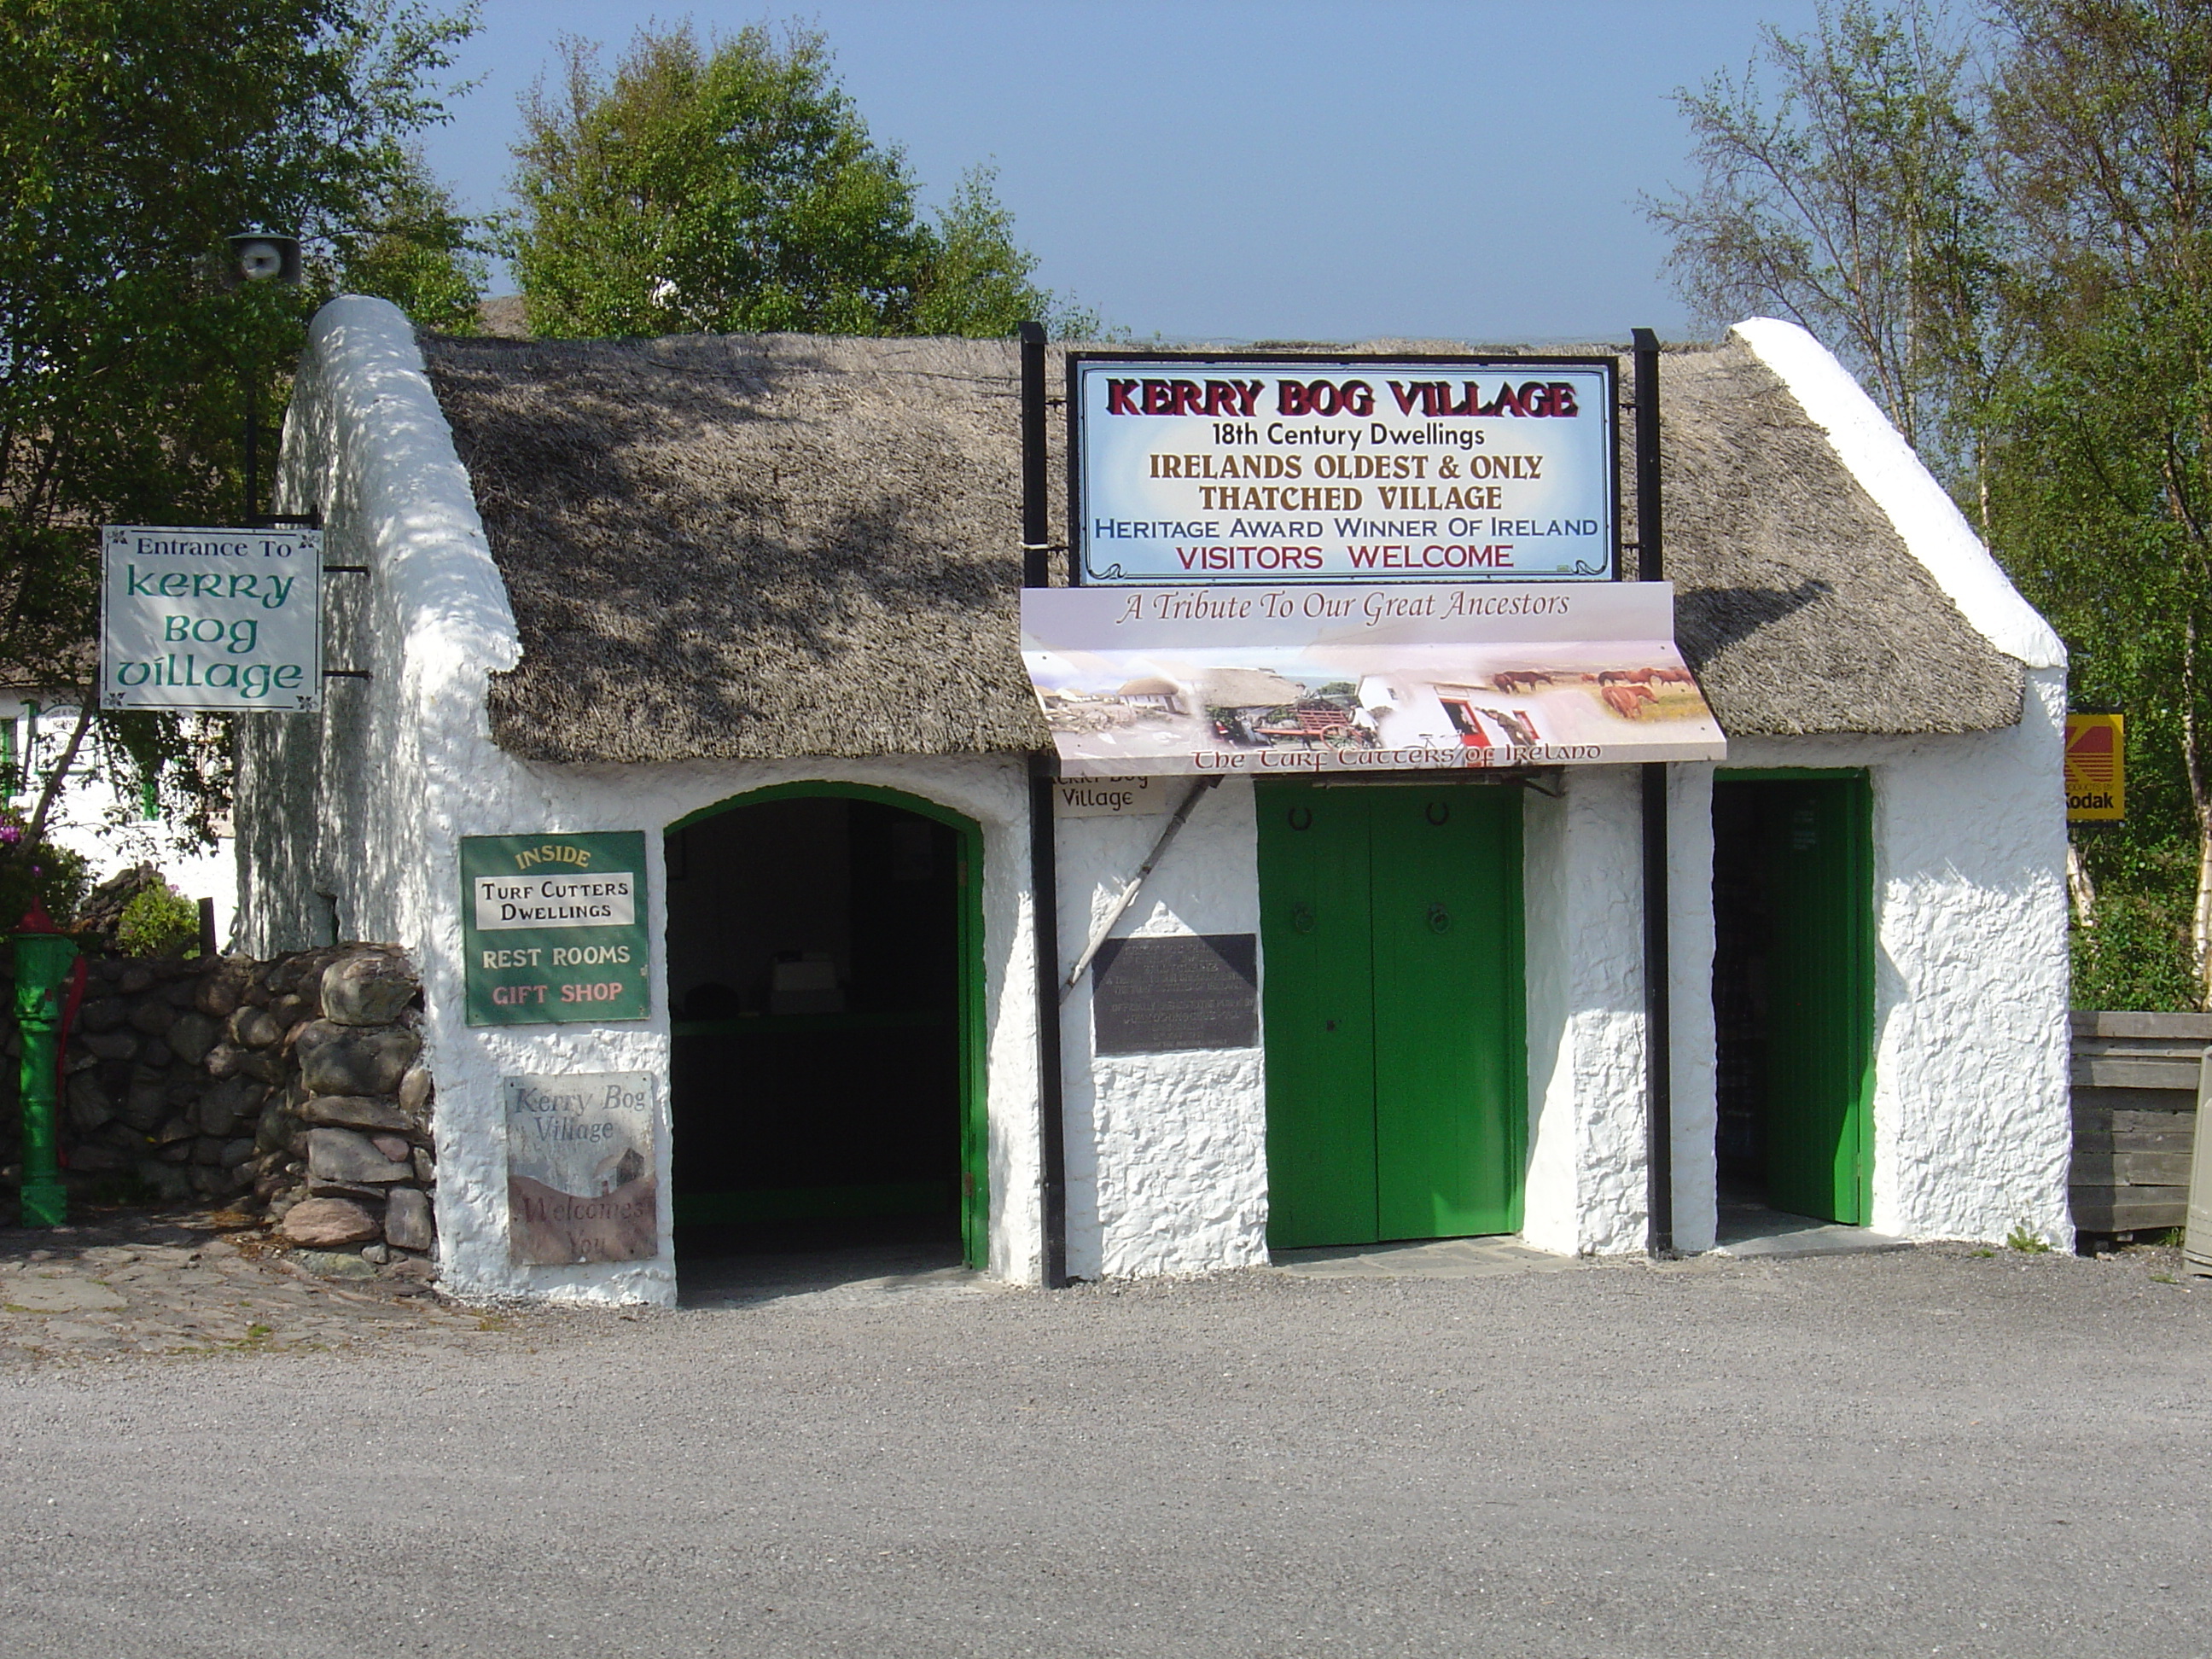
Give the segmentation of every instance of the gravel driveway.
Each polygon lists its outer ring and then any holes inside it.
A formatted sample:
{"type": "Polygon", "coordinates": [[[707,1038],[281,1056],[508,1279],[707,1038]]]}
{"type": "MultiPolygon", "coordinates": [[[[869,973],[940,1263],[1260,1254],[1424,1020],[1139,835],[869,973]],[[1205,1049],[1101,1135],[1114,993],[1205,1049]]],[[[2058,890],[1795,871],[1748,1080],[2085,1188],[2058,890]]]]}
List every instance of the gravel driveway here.
{"type": "Polygon", "coordinates": [[[40,1656],[779,1655],[2181,1655],[2212,1650],[2212,1289],[2181,1284],[2170,1253],[2096,1261],[1935,1246],[1894,1255],[1764,1262],[1620,1265],[1457,1279],[1304,1279],[1264,1272],[1066,1291],[793,1297],[666,1315],[520,1315],[475,1336],[399,1330],[349,1346],[0,1369],[0,1650],[40,1656]]]}

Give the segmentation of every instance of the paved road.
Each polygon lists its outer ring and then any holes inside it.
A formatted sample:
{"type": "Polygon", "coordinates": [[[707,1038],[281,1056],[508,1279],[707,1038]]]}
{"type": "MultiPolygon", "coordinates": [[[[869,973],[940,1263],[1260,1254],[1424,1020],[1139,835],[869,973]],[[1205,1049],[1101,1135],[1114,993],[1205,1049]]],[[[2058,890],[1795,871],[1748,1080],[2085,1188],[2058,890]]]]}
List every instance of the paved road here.
{"type": "Polygon", "coordinates": [[[2156,1282],[2171,1257],[2086,1261],[1944,1247],[1890,1255],[1416,1279],[1302,1279],[1269,1273],[1061,1293],[806,1296],[639,1318],[531,1316],[470,1341],[398,1332],[337,1352],[254,1352],[0,1370],[0,1651],[109,1659],[382,1655],[1993,1655],[2175,1656],[2212,1650],[2212,1291],[2156,1282]]]}

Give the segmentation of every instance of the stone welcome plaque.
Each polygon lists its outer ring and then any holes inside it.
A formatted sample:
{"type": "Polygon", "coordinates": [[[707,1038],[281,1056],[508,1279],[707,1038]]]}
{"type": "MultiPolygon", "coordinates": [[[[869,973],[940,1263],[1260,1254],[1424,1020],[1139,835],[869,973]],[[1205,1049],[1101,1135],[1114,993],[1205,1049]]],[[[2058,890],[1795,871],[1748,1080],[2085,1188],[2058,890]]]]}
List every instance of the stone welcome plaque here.
{"type": "Polygon", "coordinates": [[[1110,940],[1102,947],[1091,967],[1095,1050],[1102,1055],[1252,1047],[1257,1041],[1256,935],[1244,934],[1140,937],[1110,940]]]}
{"type": "Polygon", "coordinates": [[[518,1264],[553,1265],[654,1259],[659,1254],[653,1078],[641,1073],[508,1076],[501,1080],[507,1131],[510,1256],[518,1264]]]}

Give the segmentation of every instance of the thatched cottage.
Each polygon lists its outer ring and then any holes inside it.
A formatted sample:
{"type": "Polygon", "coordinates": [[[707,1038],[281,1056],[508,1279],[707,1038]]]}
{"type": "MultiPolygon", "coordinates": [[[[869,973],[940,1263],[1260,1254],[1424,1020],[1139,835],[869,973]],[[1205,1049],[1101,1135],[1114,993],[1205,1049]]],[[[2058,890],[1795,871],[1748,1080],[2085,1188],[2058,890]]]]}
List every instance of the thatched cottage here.
{"type": "MultiPolygon", "coordinates": [[[[2069,1238],[2061,647],[1862,392],[1810,337],[1783,323],[1747,322],[1715,349],[1667,352],[1660,377],[1672,635],[1726,742],[1663,773],[1665,926],[1648,956],[1643,768],[1567,764],[1477,781],[1411,772],[1334,791],[1277,779],[1048,781],[1054,733],[1020,656],[1022,411],[1014,343],[753,337],[589,343],[418,339],[389,306],[349,297],[316,319],[285,434],[282,507],[325,514],[331,577],[326,661],[369,676],[332,681],[325,714],[240,722],[242,942],[264,953],[341,937],[398,940],[422,963],[437,1109],[443,1274],[460,1291],[672,1300],[684,1267],[679,1229],[800,1221],[857,1234],[903,1217],[1008,1280],[1192,1272],[1258,1263],[1281,1248],[1494,1231],[1559,1253],[1642,1250],[1670,1200],[1674,1247],[1709,1248],[1724,1192],[1903,1237],[2069,1238]],[[582,1075],[626,1116],[577,1206],[631,1206],[618,1245],[525,1247],[550,1224],[521,1129],[570,1109],[558,1079],[582,1075]],[[637,947],[556,1022],[505,971],[532,917],[562,919],[573,898],[637,947]],[[561,904],[493,915],[538,858],[601,874],[635,849],[636,869],[528,893],[561,904]]],[[[1302,708],[1317,743],[1390,717],[1387,684],[1347,682],[1302,708]]],[[[1174,683],[1117,686],[1183,716],[1174,683]]]]}

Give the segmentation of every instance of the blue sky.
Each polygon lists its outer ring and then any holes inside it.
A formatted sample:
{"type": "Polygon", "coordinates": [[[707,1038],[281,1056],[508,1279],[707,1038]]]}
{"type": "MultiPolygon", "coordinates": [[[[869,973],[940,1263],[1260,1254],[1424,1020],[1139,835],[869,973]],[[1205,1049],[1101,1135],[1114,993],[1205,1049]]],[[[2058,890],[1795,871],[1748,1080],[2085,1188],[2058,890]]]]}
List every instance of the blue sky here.
{"type": "Polygon", "coordinates": [[[971,163],[991,161],[1022,240],[1042,258],[1038,279],[1136,332],[1174,340],[1353,339],[1393,335],[1534,343],[1621,335],[1638,323],[1678,335],[1687,319],[1662,269],[1665,245],[1644,221],[1636,198],[1691,179],[1674,89],[1750,58],[1763,21],[1800,33],[1814,26],[1814,0],[1708,0],[1703,4],[1378,0],[1357,4],[1226,0],[820,0],[799,11],[714,3],[644,9],[563,0],[484,0],[480,33],[463,49],[461,71],[482,81],[428,145],[430,163],[477,211],[501,204],[520,94],[553,63],[553,41],[564,33],[605,42],[611,60],[641,21],[692,19],[702,33],[797,17],[828,33],[842,76],[878,141],[902,145],[927,200],[939,199],[971,163]]]}

